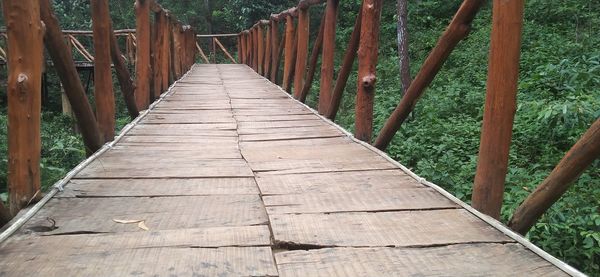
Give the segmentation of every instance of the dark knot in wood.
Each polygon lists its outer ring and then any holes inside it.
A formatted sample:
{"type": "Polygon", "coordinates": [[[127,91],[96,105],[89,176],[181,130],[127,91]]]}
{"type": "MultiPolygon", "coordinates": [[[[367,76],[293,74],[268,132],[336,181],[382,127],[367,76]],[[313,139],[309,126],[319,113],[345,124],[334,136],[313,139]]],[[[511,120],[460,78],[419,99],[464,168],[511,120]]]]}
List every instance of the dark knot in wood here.
{"type": "Polygon", "coordinates": [[[364,76],[361,81],[362,82],[362,86],[367,89],[372,89],[375,85],[376,80],[376,76],[373,74],[369,74],[365,76],[364,76]]]}

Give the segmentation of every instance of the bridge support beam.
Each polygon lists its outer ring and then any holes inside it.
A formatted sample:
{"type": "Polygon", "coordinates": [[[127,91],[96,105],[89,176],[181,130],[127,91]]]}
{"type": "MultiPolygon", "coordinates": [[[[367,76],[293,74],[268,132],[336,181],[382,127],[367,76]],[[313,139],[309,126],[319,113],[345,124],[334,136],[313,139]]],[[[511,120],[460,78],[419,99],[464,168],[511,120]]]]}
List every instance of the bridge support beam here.
{"type": "Polygon", "coordinates": [[[337,15],[339,0],[328,0],[325,11],[323,34],[322,61],[321,72],[320,89],[318,111],[321,114],[325,114],[330,105],[333,85],[334,65],[335,44],[337,15]]]}
{"type": "Polygon", "coordinates": [[[309,40],[309,30],[310,26],[309,7],[299,8],[298,15],[297,38],[297,46],[295,66],[294,81],[294,98],[299,99],[303,85],[304,87],[306,69],[308,52],[309,40]]]}
{"type": "MultiPolygon", "coordinates": [[[[40,8],[38,0],[27,0],[11,1],[3,0],[3,11],[7,26],[8,46],[10,53],[8,57],[8,74],[7,87],[8,109],[8,185],[10,214],[15,215],[22,208],[26,206],[37,196],[41,196],[40,189],[40,164],[41,138],[40,134],[41,112],[41,81],[43,62],[43,30],[40,18],[40,8]]],[[[7,215],[3,205],[0,214],[7,215]]]]}
{"type": "Polygon", "coordinates": [[[503,198],[505,177],[507,172],[509,153],[512,135],[513,120],[516,109],[516,98],[518,81],[521,34],[523,19],[524,0],[493,0],[493,12],[491,42],[486,96],[477,169],[475,177],[472,198],[472,206],[482,212],[494,218],[499,219],[503,198]]]}
{"type": "Polygon", "coordinates": [[[289,94],[291,87],[291,83],[296,55],[297,44],[296,41],[296,33],[294,24],[294,20],[292,15],[286,15],[285,36],[284,61],[284,65],[283,82],[282,86],[289,94]]]}

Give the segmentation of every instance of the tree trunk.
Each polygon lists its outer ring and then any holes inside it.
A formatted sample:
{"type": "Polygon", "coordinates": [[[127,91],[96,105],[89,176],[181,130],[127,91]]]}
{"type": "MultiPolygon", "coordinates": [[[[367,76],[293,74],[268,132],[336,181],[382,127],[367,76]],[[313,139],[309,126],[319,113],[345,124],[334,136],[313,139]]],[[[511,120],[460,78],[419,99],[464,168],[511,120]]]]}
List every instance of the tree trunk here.
{"type": "Polygon", "coordinates": [[[407,21],[408,19],[408,0],[397,0],[397,14],[398,18],[397,25],[397,43],[399,63],[401,82],[401,92],[403,96],[405,90],[407,90],[411,82],[410,67],[409,50],[407,21]]]}

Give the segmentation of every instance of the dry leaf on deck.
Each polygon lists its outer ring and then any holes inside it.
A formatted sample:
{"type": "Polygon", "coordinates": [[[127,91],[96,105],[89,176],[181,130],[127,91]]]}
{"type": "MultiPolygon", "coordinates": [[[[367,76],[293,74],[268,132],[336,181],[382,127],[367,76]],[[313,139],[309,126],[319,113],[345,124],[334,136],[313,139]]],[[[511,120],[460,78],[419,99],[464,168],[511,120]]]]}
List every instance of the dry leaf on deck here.
{"type": "Polygon", "coordinates": [[[114,222],[119,223],[126,224],[130,224],[142,222],[145,220],[133,220],[123,219],[125,220],[121,219],[113,219],[114,222]]]}
{"type": "Polygon", "coordinates": [[[145,221],[141,221],[138,223],[138,227],[141,229],[146,230],[144,231],[149,231],[149,228],[146,226],[145,221]]]}

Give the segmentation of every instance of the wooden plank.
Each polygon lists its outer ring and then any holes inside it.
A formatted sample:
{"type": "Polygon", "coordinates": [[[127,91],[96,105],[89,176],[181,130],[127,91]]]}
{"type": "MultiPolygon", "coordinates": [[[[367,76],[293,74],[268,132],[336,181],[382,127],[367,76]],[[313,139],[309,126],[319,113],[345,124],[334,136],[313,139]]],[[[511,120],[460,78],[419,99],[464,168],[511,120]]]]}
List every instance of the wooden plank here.
{"type": "Polygon", "coordinates": [[[458,208],[458,206],[432,189],[426,188],[419,188],[415,189],[404,189],[400,190],[392,189],[329,193],[314,193],[294,194],[263,196],[263,201],[269,215],[285,213],[319,213],[342,212],[359,212],[363,211],[367,212],[388,211],[416,210],[458,208]]]}
{"type": "Polygon", "coordinates": [[[363,146],[355,143],[344,143],[346,144],[333,145],[296,147],[278,148],[265,149],[263,148],[258,149],[246,148],[242,148],[244,158],[250,163],[264,161],[291,160],[320,159],[327,159],[346,158],[351,159],[374,158],[378,157],[375,153],[363,146]]]}
{"type": "Polygon", "coordinates": [[[147,196],[186,196],[209,195],[260,194],[260,193],[253,178],[211,178],[179,179],[76,179],[71,181],[66,185],[65,190],[55,197],[119,197],[134,196],[138,197],[147,196]]]}
{"type": "Polygon", "coordinates": [[[237,145],[238,141],[237,137],[212,137],[190,136],[171,136],[167,135],[161,136],[147,136],[125,135],[117,145],[122,145],[130,143],[143,144],[197,144],[204,145],[219,142],[220,145],[237,145]]]}
{"type": "Polygon", "coordinates": [[[270,232],[267,225],[253,226],[213,227],[170,230],[156,230],[133,232],[119,233],[84,234],[79,234],[56,236],[41,236],[34,234],[23,234],[8,242],[3,248],[2,254],[13,253],[20,256],[37,256],[43,259],[45,255],[71,255],[86,252],[99,252],[121,250],[132,248],[186,247],[194,247],[265,246],[270,246],[270,232]]]}
{"type": "Polygon", "coordinates": [[[283,147],[311,146],[332,145],[344,144],[353,142],[350,138],[342,136],[335,136],[337,137],[321,138],[308,138],[291,140],[269,141],[241,141],[239,146],[243,149],[250,149],[265,148],[269,149],[283,147]]]}
{"type": "Polygon", "coordinates": [[[153,157],[148,157],[147,161],[142,162],[134,156],[127,160],[113,161],[110,163],[105,163],[99,160],[93,162],[75,176],[75,178],[185,178],[230,177],[252,177],[253,173],[247,166],[246,162],[242,160],[232,159],[212,159],[188,161],[190,159],[182,158],[178,159],[172,158],[170,159],[153,157]]]}
{"type": "Polygon", "coordinates": [[[52,200],[25,225],[22,230],[27,231],[34,231],[43,226],[49,226],[48,217],[56,221],[56,229],[49,232],[43,232],[43,235],[72,233],[125,232],[138,232],[143,231],[135,224],[123,224],[115,222],[114,219],[127,220],[144,220],[150,231],[209,227],[242,226],[267,224],[267,219],[264,208],[258,195],[211,195],[209,196],[150,197],[81,198],[57,198],[52,200]]]}
{"type": "Polygon", "coordinates": [[[330,247],[334,246],[371,247],[376,246],[417,247],[446,244],[486,242],[511,242],[512,240],[466,211],[457,209],[449,209],[445,210],[415,211],[364,213],[304,214],[269,214],[272,229],[275,242],[283,244],[304,244],[330,247]]]}
{"type": "Polygon", "coordinates": [[[319,173],[276,175],[271,175],[258,173],[256,179],[262,195],[289,194],[312,193],[337,193],[359,191],[382,190],[392,189],[397,190],[422,188],[425,187],[411,177],[399,170],[373,170],[370,171],[330,172],[319,173]]]}
{"type": "Polygon", "coordinates": [[[159,136],[163,135],[170,136],[193,136],[216,137],[236,137],[235,124],[229,123],[217,123],[213,124],[171,124],[173,125],[165,124],[142,124],[131,130],[127,135],[146,135],[159,136]]]}
{"type": "Polygon", "coordinates": [[[7,276],[114,276],[116,272],[125,275],[160,276],[276,276],[277,272],[272,256],[271,249],[267,247],[228,247],[224,248],[153,248],[127,249],[119,251],[114,251],[83,253],[69,256],[47,256],[43,258],[36,256],[28,260],[2,259],[2,266],[0,274],[7,276]]]}
{"type": "Polygon", "coordinates": [[[370,277],[385,276],[568,276],[566,274],[519,244],[476,244],[454,245],[426,248],[339,248],[304,251],[289,251],[276,253],[275,257],[280,276],[284,277],[303,276],[321,277],[340,276],[370,277]]]}
{"type": "Polygon", "coordinates": [[[287,115],[283,114],[285,115],[263,115],[241,116],[236,116],[236,120],[240,122],[249,121],[253,122],[258,121],[283,121],[306,120],[316,120],[320,119],[316,115],[312,114],[290,115],[287,115]]]}
{"type": "Polygon", "coordinates": [[[257,134],[241,135],[239,136],[241,141],[262,141],[285,140],[308,139],[313,138],[323,138],[338,137],[343,135],[338,132],[333,131],[329,131],[321,133],[316,133],[311,131],[309,132],[298,132],[286,134],[257,134]]]}
{"type": "Polygon", "coordinates": [[[194,123],[198,124],[215,123],[234,123],[236,122],[232,115],[219,115],[221,114],[214,115],[207,113],[197,113],[192,115],[188,114],[150,114],[143,119],[140,123],[143,124],[187,124],[194,123]]]}

